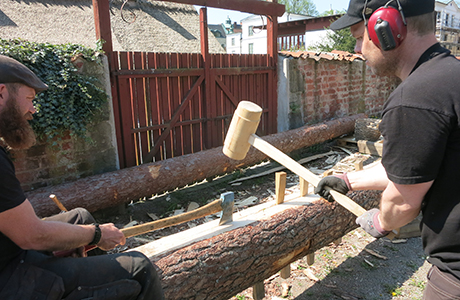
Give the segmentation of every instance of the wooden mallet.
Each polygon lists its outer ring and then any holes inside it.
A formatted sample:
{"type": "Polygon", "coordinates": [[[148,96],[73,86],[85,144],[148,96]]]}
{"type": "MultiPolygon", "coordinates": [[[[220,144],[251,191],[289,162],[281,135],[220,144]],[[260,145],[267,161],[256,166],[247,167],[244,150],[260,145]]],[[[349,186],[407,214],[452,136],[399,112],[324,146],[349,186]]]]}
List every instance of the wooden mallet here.
{"type": "MultiPolygon", "coordinates": [[[[244,159],[251,145],[278,162],[302,178],[316,187],[320,180],[320,178],[288,156],[279,150],[256,135],[255,133],[259,123],[262,112],[262,108],[256,104],[248,101],[241,101],[238,106],[231,121],[229,129],[224,142],[223,153],[230,158],[237,160],[244,159]]],[[[366,212],[366,210],[348,197],[334,190],[329,190],[335,201],[357,216],[359,216],[366,212]]]]}

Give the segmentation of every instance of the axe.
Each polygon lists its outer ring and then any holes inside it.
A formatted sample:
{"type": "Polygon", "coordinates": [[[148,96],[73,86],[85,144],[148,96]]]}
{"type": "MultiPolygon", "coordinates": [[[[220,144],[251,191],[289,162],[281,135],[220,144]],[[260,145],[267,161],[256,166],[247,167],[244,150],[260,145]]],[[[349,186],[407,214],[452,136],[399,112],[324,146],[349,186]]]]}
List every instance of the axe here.
{"type": "MultiPolygon", "coordinates": [[[[234,198],[234,192],[227,192],[220,195],[220,199],[215,200],[204,206],[186,213],[138,225],[121,229],[126,238],[135,236],[156,230],[176,225],[196,219],[222,211],[219,223],[219,225],[224,225],[232,222],[234,198]]],[[[57,251],[53,252],[54,256],[63,257],[71,255],[75,250],[64,250],[62,251],[57,251]]],[[[62,211],[67,211],[63,204],[59,201],[55,195],[50,195],[50,197],[62,211]]],[[[97,247],[95,246],[85,246],[85,252],[89,251],[97,247]]]]}
{"type": "MultiPolygon", "coordinates": [[[[256,135],[255,133],[259,123],[262,112],[262,108],[256,104],[248,101],[241,101],[238,106],[234,114],[225,139],[223,149],[223,153],[230,158],[237,160],[244,159],[251,145],[290,170],[316,187],[320,180],[320,178],[288,156],[279,150],[256,135]]],[[[358,217],[367,211],[348,197],[334,190],[330,190],[330,193],[337,202],[358,217]]]]}

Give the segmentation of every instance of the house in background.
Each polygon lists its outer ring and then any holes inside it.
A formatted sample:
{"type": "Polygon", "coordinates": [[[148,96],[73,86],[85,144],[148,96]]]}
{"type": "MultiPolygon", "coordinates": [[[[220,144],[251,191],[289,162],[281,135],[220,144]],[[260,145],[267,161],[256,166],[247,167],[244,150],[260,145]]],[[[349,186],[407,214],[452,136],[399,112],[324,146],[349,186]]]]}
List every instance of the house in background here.
{"type": "MultiPolygon", "coordinates": [[[[111,26],[114,51],[137,51],[160,52],[200,53],[200,22],[199,15],[193,5],[188,5],[162,1],[144,0],[111,0],[110,5],[111,26]]],[[[47,42],[53,44],[75,43],[94,48],[96,43],[95,27],[92,0],[29,0],[25,1],[9,0],[2,0],[0,7],[0,38],[7,39],[19,38],[35,42],[47,42]]],[[[224,49],[214,35],[209,30],[209,53],[225,53],[224,49]]]]}
{"type": "MultiPolygon", "coordinates": [[[[278,50],[296,50],[301,49],[305,50],[309,46],[313,46],[325,38],[329,29],[325,29],[330,26],[331,22],[337,19],[341,15],[335,15],[323,17],[313,17],[305,15],[301,15],[286,13],[283,16],[278,18],[278,50]]],[[[267,50],[266,46],[267,42],[266,17],[253,15],[242,20],[242,33],[227,34],[227,53],[244,54],[265,54],[267,50]]]]}
{"type": "Polygon", "coordinates": [[[454,56],[460,56],[460,11],[459,7],[460,5],[458,1],[448,0],[438,0],[435,2],[436,20],[436,38],[440,41],[441,45],[450,50],[454,56]]]}
{"type": "MultiPolygon", "coordinates": [[[[242,32],[238,34],[236,33],[227,35],[227,53],[244,54],[267,54],[267,32],[266,28],[267,22],[266,16],[253,15],[241,20],[242,32]]],[[[279,24],[292,21],[311,18],[311,16],[294,14],[288,13],[284,13],[282,17],[278,17],[278,22],[279,24]]]]}

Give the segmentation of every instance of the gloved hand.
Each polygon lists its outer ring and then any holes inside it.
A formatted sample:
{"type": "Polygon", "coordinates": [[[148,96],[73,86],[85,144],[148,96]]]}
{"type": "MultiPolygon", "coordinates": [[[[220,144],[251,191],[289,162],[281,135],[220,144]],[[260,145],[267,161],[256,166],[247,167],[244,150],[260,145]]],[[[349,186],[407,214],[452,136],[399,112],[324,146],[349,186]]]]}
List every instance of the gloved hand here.
{"type": "Polygon", "coordinates": [[[385,236],[389,234],[391,232],[383,230],[381,226],[378,217],[379,213],[380,215],[380,210],[376,208],[373,209],[369,210],[365,213],[357,218],[356,220],[356,224],[360,225],[365,231],[371,235],[376,238],[380,238],[385,236]]]}
{"type": "Polygon", "coordinates": [[[333,175],[325,177],[320,181],[314,191],[314,193],[319,195],[323,198],[330,202],[334,201],[332,195],[330,195],[329,190],[332,189],[342,194],[346,194],[348,191],[352,191],[352,189],[346,173],[339,175],[333,175]]]}

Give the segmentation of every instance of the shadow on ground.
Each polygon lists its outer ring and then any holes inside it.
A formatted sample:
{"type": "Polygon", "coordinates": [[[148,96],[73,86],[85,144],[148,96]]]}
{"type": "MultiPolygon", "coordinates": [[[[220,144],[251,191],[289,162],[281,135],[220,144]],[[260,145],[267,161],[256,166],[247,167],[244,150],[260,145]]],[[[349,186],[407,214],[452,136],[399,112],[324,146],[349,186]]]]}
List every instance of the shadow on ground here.
{"type": "MultiPolygon", "coordinates": [[[[344,237],[343,242],[338,246],[333,246],[322,249],[316,253],[316,262],[311,268],[321,280],[299,294],[294,299],[298,300],[327,299],[364,299],[368,300],[409,299],[422,299],[426,276],[429,266],[425,259],[420,238],[412,238],[400,243],[393,243],[387,239],[373,240],[359,228],[344,237]],[[378,258],[379,255],[388,259],[378,258]],[[338,260],[343,256],[343,261],[338,260]]],[[[292,283],[292,293],[296,288],[296,283],[292,283]]]]}

